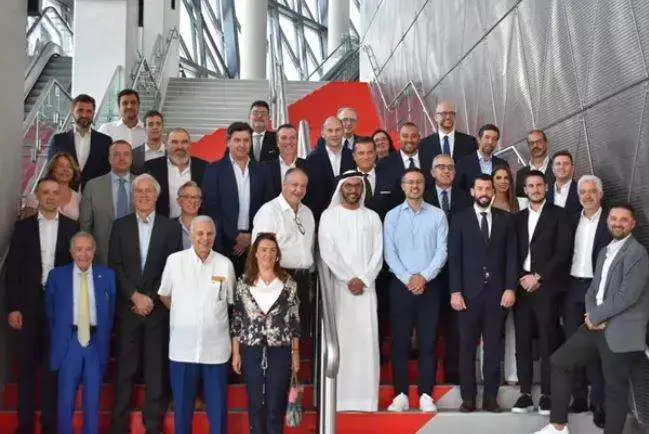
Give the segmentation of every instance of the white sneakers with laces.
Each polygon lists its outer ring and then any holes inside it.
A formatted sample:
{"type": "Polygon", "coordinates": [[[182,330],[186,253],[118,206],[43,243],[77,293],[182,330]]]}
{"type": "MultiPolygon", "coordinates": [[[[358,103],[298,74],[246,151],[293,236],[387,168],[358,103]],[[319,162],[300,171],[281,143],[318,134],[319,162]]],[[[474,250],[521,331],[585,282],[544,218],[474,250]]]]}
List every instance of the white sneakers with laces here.
{"type": "MultiPolygon", "coordinates": [[[[403,393],[398,394],[400,395],[395,396],[392,402],[388,407],[387,410],[391,412],[403,412],[409,410],[409,401],[408,397],[403,393]]],[[[425,393],[420,396],[419,403],[419,407],[420,411],[428,413],[437,412],[437,408],[432,397],[425,393]]]]}

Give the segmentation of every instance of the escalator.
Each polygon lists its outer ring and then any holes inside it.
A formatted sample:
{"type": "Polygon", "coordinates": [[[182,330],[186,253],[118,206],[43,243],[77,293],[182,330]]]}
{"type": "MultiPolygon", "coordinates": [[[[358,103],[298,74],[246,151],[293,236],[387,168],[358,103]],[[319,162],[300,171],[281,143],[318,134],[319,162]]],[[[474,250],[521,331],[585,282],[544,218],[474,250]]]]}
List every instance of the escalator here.
{"type": "Polygon", "coordinates": [[[49,58],[42,71],[26,97],[24,103],[24,117],[26,118],[43,91],[47,86],[50,80],[54,79],[60,84],[63,89],[69,92],[71,88],[72,62],[72,57],[66,56],[61,56],[57,54],[49,58]]]}

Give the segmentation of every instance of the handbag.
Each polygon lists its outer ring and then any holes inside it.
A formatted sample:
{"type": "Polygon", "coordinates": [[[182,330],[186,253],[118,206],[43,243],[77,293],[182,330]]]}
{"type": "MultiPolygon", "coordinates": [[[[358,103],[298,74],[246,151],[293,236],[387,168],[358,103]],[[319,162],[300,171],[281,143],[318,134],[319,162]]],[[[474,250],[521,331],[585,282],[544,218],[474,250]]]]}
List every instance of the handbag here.
{"type": "Polygon", "coordinates": [[[286,425],[289,427],[298,427],[302,421],[303,413],[302,404],[303,388],[298,379],[297,374],[293,371],[291,378],[286,415],[286,425]]]}

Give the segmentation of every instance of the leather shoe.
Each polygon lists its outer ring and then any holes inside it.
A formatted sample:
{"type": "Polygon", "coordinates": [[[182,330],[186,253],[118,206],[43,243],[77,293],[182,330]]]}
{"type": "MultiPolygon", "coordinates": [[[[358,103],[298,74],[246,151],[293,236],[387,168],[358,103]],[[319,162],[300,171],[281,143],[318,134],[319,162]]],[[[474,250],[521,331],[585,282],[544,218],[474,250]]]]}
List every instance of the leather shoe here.
{"type": "Polygon", "coordinates": [[[605,418],[606,420],[604,407],[601,405],[591,405],[590,410],[592,411],[593,415],[593,423],[598,427],[603,429],[605,425],[605,418]]]}
{"type": "Polygon", "coordinates": [[[467,413],[472,412],[476,410],[476,406],[474,402],[472,401],[463,401],[459,409],[460,412],[467,413]]]}
{"type": "Polygon", "coordinates": [[[499,405],[496,398],[492,397],[485,397],[483,401],[483,403],[482,407],[483,411],[494,413],[501,413],[502,409],[499,405]]]}

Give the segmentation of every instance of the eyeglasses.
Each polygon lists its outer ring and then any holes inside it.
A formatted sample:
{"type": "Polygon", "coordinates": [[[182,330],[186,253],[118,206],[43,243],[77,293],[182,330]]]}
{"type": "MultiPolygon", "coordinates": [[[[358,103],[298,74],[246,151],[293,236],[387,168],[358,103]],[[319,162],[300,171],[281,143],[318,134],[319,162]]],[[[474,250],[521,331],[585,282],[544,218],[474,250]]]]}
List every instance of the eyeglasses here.
{"type": "Polygon", "coordinates": [[[426,182],[423,180],[411,180],[407,181],[405,181],[402,183],[409,186],[422,185],[426,182]]]}
{"type": "Polygon", "coordinates": [[[196,195],[180,195],[179,197],[184,199],[191,200],[199,201],[202,200],[202,196],[196,195]]]}
{"type": "Polygon", "coordinates": [[[455,166],[451,164],[438,164],[434,166],[436,167],[435,168],[440,170],[443,171],[453,171],[455,170],[455,166]]]}
{"type": "Polygon", "coordinates": [[[442,117],[451,117],[455,116],[456,112],[454,111],[440,111],[442,112],[437,112],[436,114],[442,117]]]}
{"type": "Polygon", "coordinates": [[[296,213],[294,220],[298,228],[299,232],[303,235],[305,235],[306,231],[304,226],[301,220],[296,213]]]}

